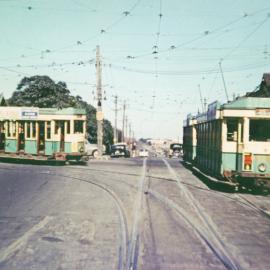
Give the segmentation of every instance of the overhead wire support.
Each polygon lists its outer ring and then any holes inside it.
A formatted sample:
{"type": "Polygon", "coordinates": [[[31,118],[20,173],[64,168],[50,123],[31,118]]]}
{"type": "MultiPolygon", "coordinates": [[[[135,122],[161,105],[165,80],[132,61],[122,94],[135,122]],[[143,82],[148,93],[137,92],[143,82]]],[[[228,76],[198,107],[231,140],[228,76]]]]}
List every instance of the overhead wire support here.
{"type": "Polygon", "coordinates": [[[123,113],[122,128],[122,142],[126,141],[125,140],[125,123],[126,115],[125,117],[126,109],[126,100],[124,100],[123,107],[123,113]]]}
{"type": "Polygon", "coordinates": [[[126,142],[128,142],[129,138],[128,139],[129,134],[128,133],[128,118],[126,114],[125,123],[125,130],[126,134],[125,132],[126,136],[126,142]]]}
{"type": "Polygon", "coordinates": [[[204,105],[202,95],[200,84],[198,84],[198,88],[200,97],[200,100],[202,108],[202,114],[204,111],[204,105]]]}
{"type": "Polygon", "coordinates": [[[118,96],[117,95],[113,96],[114,98],[114,102],[115,106],[114,110],[115,114],[115,118],[114,133],[114,143],[118,143],[118,135],[117,126],[118,118],[117,120],[118,114],[118,96]]]}
{"type": "Polygon", "coordinates": [[[159,17],[158,21],[158,25],[156,35],[155,45],[153,46],[153,50],[152,54],[154,55],[154,60],[155,64],[154,69],[155,67],[155,83],[153,91],[152,100],[152,104],[151,108],[154,109],[155,105],[156,94],[157,90],[158,78],[158,62],[159,46],[160,36],[161,26],[162,16],[163,18],[162,9],[162,0],[160,0],[159,5],[159,12],[158,17],[159,17]]]}
{"type": "Polygon", "coordinates": [[[219,63],[219,66],[221,74],[224,87],[225,95],[226,93],[227,103],[229,100],[229,98],[226,85],[225,80],[223,73],[222,66],[222,58],[219,63]]]}
{"type": "Polygon", "coordinates": [[[100,158],[103,154],[103,117],[104,119],[102,108],[102,92],[101,73],[101,65],[100,48],[101,47],[97,46],[96,51],[96,66],[97,86],[97,111],[96,115],[97,121],[97,141],[98,151],[98,155],[100,158]]]}

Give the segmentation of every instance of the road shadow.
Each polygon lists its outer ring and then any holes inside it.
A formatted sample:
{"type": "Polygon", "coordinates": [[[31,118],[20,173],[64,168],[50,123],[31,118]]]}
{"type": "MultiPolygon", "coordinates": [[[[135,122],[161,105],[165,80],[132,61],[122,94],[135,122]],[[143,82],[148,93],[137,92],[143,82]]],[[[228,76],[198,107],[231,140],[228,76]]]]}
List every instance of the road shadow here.
{"type": "Polygon", "coordinates": [[[50,166],[63,166],[65,165],[65,161],[59,160],[49,160],[33,159],[15,158],[14,157],[10,158],[6,157],[4,158],[0,158],[0,162],[3,163],[17,164],[34,165],[43,166],[41,165],[50,166]]]}
{"type": "Polygon", "coordinates": [[[185,163],[184,161],[180,160],[180,164],[187,169],[191,171],[194,176],[195,176],[206,185],[209,189],[221,192],[228,193],[229,193],[250,194],[260,196],[267,196],[270,194],[269,190],[267,191],[255,187],[253,188],[249,188],[242,186],[237,186],[237,188],[233,186],[228,185],[228,183],[221,181],[222,180],[216,182],[210,179],[209,177],[205,176],[193,169],[193,166],[190,165],[185,163]]]}

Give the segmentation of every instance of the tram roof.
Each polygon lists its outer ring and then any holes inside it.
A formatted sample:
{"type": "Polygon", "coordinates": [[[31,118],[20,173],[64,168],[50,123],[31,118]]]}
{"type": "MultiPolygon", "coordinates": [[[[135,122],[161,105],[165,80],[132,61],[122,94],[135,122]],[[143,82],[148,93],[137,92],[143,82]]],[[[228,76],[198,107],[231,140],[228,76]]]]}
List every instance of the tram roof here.
{"type": "Polygon", "coordinates": [[[6,106],[1,108],[0,113],[1,115],[1,112],[5,113],[6,115],[10,112],[11,113],[15,112],[32,111],[38,111],[40,115],[84,115],[86,114],[86,110],[82,108],[75,108],[71,107],[59,109],[57,108],[46,108],[32,107],[28,107],[22,106],[24,107],[14,106],[6,106]]]}
{"type": "Polygon", "coordinates": [[[270,109],[270,98],[264,97],[247,97],[243,96],[245,97],[240,97],[230,102],[221,105],[217,102],[214,102],[208,105],[208,109],[207,111],[203,113],[199,113],[196,115],[189,114],[185,120],[184,121],[184,126],[188,126],[192,124],[194,120],[197,123],[205,122],[210,120],[217,119],[220,117],[220,111],[233,110],[231,111],[237,110],[241,111],[246,110],[266,109],[270,109]]]}
{"type": "Polygon", "coordinates": [[[86,110],[81,108],[74,108],[72,107],[60,109],[54,108],[49,108],[27,107],[13,107],[8,106],[4,107],[0,107],[0,120],[5,120],[9,119],[16,120],[46,120],[53,119],[60,120],[72,118],[78,118],[85,119],[86,117],[86,110]]]}
{"type": "Polygon", "coordinates": [[[77,108],[70,107],[61,109],[53,108],[39,108],[39,109],[40,114],[47,115],[51,115],[49,114],[56,115],[73,115],[82,114],[86,114],[86,110],[81,108],[77,108]]]}
{"type": "Polygon", "coordinates": [[[266,108],[270,108],[270,98],[262,97],[240,97],[231,102],[223,104],[221,107],[221,109],[247,109],[266,108]]]}

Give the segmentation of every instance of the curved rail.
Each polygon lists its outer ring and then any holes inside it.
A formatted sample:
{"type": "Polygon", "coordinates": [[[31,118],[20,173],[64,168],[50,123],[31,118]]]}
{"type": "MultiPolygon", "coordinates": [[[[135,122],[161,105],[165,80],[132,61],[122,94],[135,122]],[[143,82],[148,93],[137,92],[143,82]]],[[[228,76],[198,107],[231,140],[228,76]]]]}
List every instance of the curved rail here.
{"type": "Polygon", "coordinates": [[[132,270],[137,268],[138,251],[138,247],[139,243],[138,244],[139,234],[138,229],[140,221],[140,215],[142,207],[142,201],[144,185],[146,173],[146,160],[148,159],[144,159],[143,165],[142,174],[138,187],[138,191],[136,201],[135,199],[134,212],[134,219],[131,238],[129,245],[127,256],[127,264],[126,266],[127,270],[132,270]]]}
{"type": "Polygon", "coordinates": [[[211,218],[207,215],[205,211],[198,201],[194,198],[192,194],[186,187],[182,182],[182,181],[178,175],[175,171],[170,165],[166,159],[162,159],[168,169],[170,173],[177,182],[177,184],[181,192],[185,197],[188,202],[192,207],[202,223],[204,228],[203,233],[208,237],[204,239],[212,245],[209,245],[215,248],[211,250],[218,256],[218,257],[227,269],[236,270],[243,269],[239,264],[233,257],[222,240],[220,234],[217,229],[211,218]]]}
{"type": "Polygon", "coordinates": [[[63,174],[53,174],[49,172],[41,172],[42,174],[46,174],[60,177],[79,181],[81,182],[85,182],[93,185],[105,191],[112,199],[113,200],[118,211],[119,217],[120,222],[121,232],[120,236],[121,242],[119,249],[118,262],[118,270],[122,270],[125,268],[127,253],[126,249],[128,238],[128,230],[126,218],[121,201],[120,200],[115,193],[106,186],[99,183],[93,182],[93,181],[77,177],[68,176],[63,174]]]}

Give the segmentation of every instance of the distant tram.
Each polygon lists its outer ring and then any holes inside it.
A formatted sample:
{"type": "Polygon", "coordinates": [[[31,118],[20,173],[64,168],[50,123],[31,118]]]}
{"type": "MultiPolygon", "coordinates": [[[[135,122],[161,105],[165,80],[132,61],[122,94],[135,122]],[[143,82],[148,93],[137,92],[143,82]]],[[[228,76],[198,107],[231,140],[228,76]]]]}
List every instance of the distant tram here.
{"type": "Polygon", "coordinates": [[[18,156],[28,158],[33,158],[63,160],[74,160],[78,161],[84,158],[85,151],[84,146],[86,131],[86,113],[84,109],[67,108],[63,109],[49,108],[25,107],[0,107],[0,157],[14,157],[18,156]]]}
{"type": "Polygon", "coordinates": [[[191,163],[201,171],[220,180],[227,181],[249,187],[257,187],[269,190],[270,184],[270,98],[256,97],[241,97],[231,102],[221,105],[217,102],[210,104],[206,113],[195,116],[189,115],[184,123],[183,148],[183,157],[184,161],[191,163]]]}

